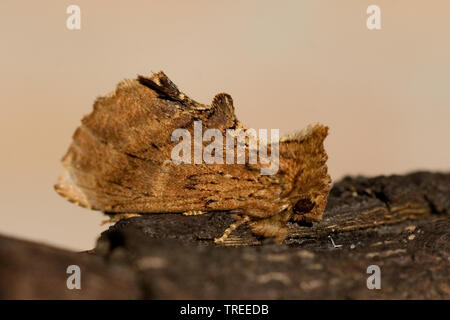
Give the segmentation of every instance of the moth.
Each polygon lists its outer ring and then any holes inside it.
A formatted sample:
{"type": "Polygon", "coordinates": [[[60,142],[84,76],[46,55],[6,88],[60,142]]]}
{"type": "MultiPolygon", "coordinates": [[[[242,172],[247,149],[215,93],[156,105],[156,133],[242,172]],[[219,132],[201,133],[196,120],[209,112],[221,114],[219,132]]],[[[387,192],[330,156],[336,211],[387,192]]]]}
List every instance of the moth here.
{"type": "MultiPolygon", "coordinates": [[[[62,160],[64,169],[55,186],[57,193],[77,205],[120,217],[136,214],[171,213],[198,214],[208,212],[226,211],[233,215],[235,221],[216,242],[224,242],[230,233],[243,223],[248,223],[253,233],[258,236],[273,237],[280,243],[286,238],[288,221],[317,222],[321,220],[327,201],[331,180],[327,172],[327,156],[323,143],[328,131],[328,127],[318,124],[309,126],[303,130],[281,137],[277,143],[279,155],[277,161],[278,171],[273,174],[262,174],[261,169],[268,166],[267,162],[259,160],[255,163],[176,163],[170,159],[177,142],[171,137],[175,130],[182,128],[194,135],[194,123],[200,121],[205,129],[216,129],[223,133],[228,129],[247,129],[236,117],[232,97],[224,93],[217,94],[210,105],[198,103],[183,93],[162,71],[149,77],[139,76],[133,80],[125,80],[119,83],[114,91],[107,95],[96,99],[91,113],[82,119],[82,124],[75,131],[71,145],[62,160]]],[[[267,154],[274,150],[274,144],[267,144],[267,154]]],[[[251,150],[247,148],[245,156],[249,158],[251,150]]],[[[243,143],[249,148],[249,138],[243,143]]],[[[204,147],[209,143],[203,141],[204,147]]]]}

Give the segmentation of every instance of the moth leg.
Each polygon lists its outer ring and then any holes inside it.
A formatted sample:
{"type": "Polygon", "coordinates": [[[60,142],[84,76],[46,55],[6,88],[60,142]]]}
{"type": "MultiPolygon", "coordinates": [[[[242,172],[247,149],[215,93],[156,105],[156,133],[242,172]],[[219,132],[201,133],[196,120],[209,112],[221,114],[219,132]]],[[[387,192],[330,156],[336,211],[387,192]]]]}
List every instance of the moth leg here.
{"type": "Polygon", "coordinates": [[[265,237],[274,237],[277,243],[282,243],[286,238],[288,233],[288,229],[285,221],[276,220],[273,217],[254,221],[250,223],[250,228],[251,226],[252,231],[255,235],[259,235],[265,237]]]}
{"type": "Polygon", "coordinates": [[[221,237],[214,240],[214,242],[219,244],[224,243],[224,242],[233,231],[241,225],[249,221],[251,221],[250,220],[249,216],[242,216],[244,217],[239,217],[238,220],[233,223],[226,229],[221,237]]]}
{"type": "Polygon", "coordinates": [[[204,211],[198,210],[189,210],[184,212],[183,211],[183,215],[187,216],[196,215],[200,215],[205,213],[204,211]]]}
{"type": "Polygon", "coordinates": [[[121,220],[139,216],[141,216],[140,214],[136,213],[118,213],[114,214],[107,214],[109,218],[102,221],[101,220],[101,225],[104,225],[110,223],[115,223],[121,220]]]}

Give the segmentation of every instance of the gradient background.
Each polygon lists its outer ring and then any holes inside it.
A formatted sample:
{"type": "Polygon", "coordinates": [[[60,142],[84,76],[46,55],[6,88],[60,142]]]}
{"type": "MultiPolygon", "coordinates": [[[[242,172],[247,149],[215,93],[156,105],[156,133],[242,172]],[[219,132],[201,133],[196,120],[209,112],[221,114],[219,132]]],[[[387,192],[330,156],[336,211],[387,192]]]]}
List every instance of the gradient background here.
{"type": "Polygon", "coordinates": [[[250,128],[279,128],[282,133],[302,128],[310,123],[319,122],[330,125],[330,135],[326,142],[329,158],[329,170],[335,180],[349,173],[370,175],[400,173],[418,169],[450,170],[450,89],[450,1],[396,0],[212,1],[122,1],[102,0],[45,1],[2,0],[0,4],[1,74],[0,79],[2,116],[0,122],[1,172],[0,233],[41,241],[58,246],[79,250],[92,248],[98,235],[106,226],[101,227],[102,214],[77,207],[57,195],[52,188],[61,170],[60,161],[82,116],[90,112],[95,98],[112,90],[120,79],[162,70],[185,92],[197,101],[209,103],[216,93],[225,91],[233,96],[239,119],[250,128]],[[369,31],[366,27],[366,9],[371,3],[381,6],[382,31],[369,31]],[[81,31],[66,30],[66,7],[74,3],[81,7],[81,31]]]}

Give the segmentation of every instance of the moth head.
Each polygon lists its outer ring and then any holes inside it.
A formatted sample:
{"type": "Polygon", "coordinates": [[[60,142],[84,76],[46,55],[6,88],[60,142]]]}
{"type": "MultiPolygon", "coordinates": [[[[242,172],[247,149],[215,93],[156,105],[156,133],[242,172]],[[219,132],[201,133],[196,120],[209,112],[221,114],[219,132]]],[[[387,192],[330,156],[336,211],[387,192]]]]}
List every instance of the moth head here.
{"type": "Polygon", "coordinates": [[[292,207],[292,219],[296,221],[305,221],[307,222],[320,221],[325,207],[331,181],[326,164],[327,156],[325,152],[323,143],[328,133],[328,127],[317,124],[308,127],[303,130],[284,136],[280,139],[280,167],[284,173],[285,190],[287,190],[292,207]]]}

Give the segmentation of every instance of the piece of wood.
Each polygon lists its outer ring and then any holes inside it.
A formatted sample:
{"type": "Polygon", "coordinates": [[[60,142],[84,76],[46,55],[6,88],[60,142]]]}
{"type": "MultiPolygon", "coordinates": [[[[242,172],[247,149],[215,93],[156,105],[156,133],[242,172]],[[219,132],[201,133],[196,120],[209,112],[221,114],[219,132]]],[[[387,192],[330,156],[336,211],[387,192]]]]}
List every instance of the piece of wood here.
{"type": "Polygon", "coordinates": [[[141,292],[134,272],[128,265],[117,263],[112,264],[97,255],[86,253],[77,253],[51,247],[41,244],[0,236],[0,300],[7,299],[137,299],[141,297],[141,292]],[[67,278],[72,275],[67,273],[67,268],[72,265],[80,266],[81,276],[81,290],[69,290],[67,284],[67,278]]]}
{"type": "Polygon", "coordinates": [[[158,299],[326,299],[334,298],[369,299],[450,299],[450,174],[420,172],[403,176],[345,178],[333,186],[322,222],[311,226],[290,225],[288,238],[282,246],[269,239],[256,238],[245,224],[234,230],[224,245],[216,245],[213,240],[233,221],[229,214],[219,213],[188,216],[177,214],[158,214],[121,220],[102,234],[95,249],[90,253],[71,253],[0,237],[0,298],[30,297],[41,298],[49,297],[48,288],[56,288],[56,283],[65,289],[65,264],[84,263],[85,286],[76,296],[54,289],[53,293],[63,298],[95,298],[120,297],[158,299]],[[369,290],[366,285],[367,269],[371,265],[378,265],[381,270],[381,290],[369,290]]]}

